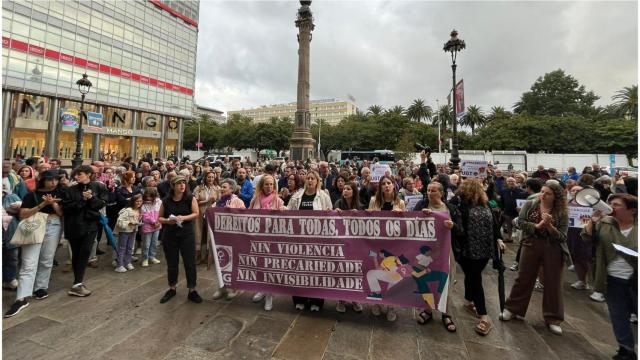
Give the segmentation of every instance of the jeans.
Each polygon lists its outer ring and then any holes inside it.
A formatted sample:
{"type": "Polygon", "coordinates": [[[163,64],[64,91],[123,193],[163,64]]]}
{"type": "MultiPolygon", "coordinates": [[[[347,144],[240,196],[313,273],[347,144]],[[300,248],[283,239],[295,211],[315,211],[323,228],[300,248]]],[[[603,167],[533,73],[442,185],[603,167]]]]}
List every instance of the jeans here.
{"type": "Polygon", "coordinates": [[[118,238],[118,249],[117,262],[118,266],[125,266],[131,263],[133,250],[132,244],[134,243],[135,239],[136,232],[127,233],[123,232],[120,232],[118,238]]]}
{"type": "Polygon", "coordinates": [[[162,243],[167,263],[168,283],[170,287],[177,285],[179,270],[179,257],[181,253],[187,281],[187,286],[190,290],[196,287],[196,279],[197,277],[195,261],[195,237],[193,233],[182,236],[165,236],[162,243]]]}
{"type": "Polygon", "coordinates": [[[12,280],[16,279],[18,270],[17,268],[18,262],[19,248],[5,249],[3,245],[2,275],[2,279],[3,283],[7,283],[12,281],[12,280]]]}
{"type": "Polygon", "coordinates": [[[464,282],[464,297],[467,301],[471,301],[475,305],[478,315],[487,315],[482,279],[482,272],[488,263],[488,259],[472,259],[465,257],[461,257],[460,264],[465,275],[464,282]]]}
{"type": "Polygon", "coordinates": [[[142,257],[143,255],[143,260],[156,259],[157,242],[159,235],[159,230],[149,233],[142,233],[143,248],[142,257]]]}
{"type": "Polygon", "coordinates": [[[97,230],[98,229],[86,232],[83,236],[73,237],[66,237],[71,247],[72,255],[72,266],[74,274],[74,285],[82,283],[83,281],[86,268],[92,248],[96,238],[97,230]]]}
{"type": "Polygon", "coordinates": [[[614,334],[619,345],[633,351],[635,344],[634,337],[629,319],[631,314],[636,312],[637,304],[637,281],[635,276],[627,280],[610,276],[607,276],[607,288],[605,297],[609,312],[614,334]]]}
{"type": "Polygon", "coordinates": [[[59,240],[62,228],[60,218],[56,217],[49,217],[46,223],[46,228],[43,242],[39,244],[22,245],[22,262],[18,278],[19,283],[16,298],[23,299],[32,295],[35,290],[44,289],[48,289],[49,282],[55,254],[59,240]]]}

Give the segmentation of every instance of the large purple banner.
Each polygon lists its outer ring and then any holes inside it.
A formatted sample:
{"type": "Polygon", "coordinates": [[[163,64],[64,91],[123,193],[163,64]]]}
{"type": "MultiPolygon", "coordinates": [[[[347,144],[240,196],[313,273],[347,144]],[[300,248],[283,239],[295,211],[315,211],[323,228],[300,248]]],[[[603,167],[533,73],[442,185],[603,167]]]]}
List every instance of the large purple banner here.
{"type": "Polygon", "coordinates": [[[217,254],[214,258],[220,283],[234,289],[331,299],[384,304],[408,307],[428,307],[446,311],[449,277],[450,231],[443,225],[449,214],[434,212],[429,217],[419,212],[351,212],[252,210],[221,208],[209,208],[206,213],[212,242],[217,254]]]}

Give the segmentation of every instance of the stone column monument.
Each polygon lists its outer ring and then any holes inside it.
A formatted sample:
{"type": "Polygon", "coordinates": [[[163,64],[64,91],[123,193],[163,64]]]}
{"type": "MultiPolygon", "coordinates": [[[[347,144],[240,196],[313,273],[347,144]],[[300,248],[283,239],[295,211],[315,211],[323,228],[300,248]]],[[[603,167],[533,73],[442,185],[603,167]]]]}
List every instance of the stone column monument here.
{"type": "Polygon", "coordinates": [[[295,114],[295,120],[293,133],[290,142],[290,159],[297,160],[305,160],[313,157],[315,141],[312,137],[310,132],[311,120],[309,109],[309,93],[310,85],[309,81],[311,32],[314,28],[312,11],[310,9],[311,0],[301,0],[295,24],[299,29],[298,39],[299,47],[298,53],[299,57],[298,72],[297,95],[297,110],[295,114]]]}

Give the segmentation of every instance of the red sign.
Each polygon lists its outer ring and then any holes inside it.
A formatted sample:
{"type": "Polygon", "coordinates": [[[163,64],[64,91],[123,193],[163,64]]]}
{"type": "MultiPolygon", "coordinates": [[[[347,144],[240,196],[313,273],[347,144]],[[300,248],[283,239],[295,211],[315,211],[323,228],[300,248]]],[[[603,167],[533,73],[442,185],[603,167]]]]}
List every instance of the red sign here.
{"type": "Polygon", "coordinates": [[[203,143],[201,142],[196,142],[196,146],[197,148],[201,148],[203,147],[203,143]]]}

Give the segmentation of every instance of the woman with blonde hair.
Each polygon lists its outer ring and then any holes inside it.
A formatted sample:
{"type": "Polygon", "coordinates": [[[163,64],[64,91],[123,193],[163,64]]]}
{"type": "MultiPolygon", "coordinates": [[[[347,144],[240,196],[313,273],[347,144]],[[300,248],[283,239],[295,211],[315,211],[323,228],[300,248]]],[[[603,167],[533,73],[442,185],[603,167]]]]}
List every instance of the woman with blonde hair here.
{"type": "Polygon", "coordinates": [[[457,205],[461,215],[463,233],[461,237],[461,253],[458,261],[464,273],[464,295],[463,308],[478,318],[479,322],[475,326],[475,331],[482,336],[486,335],[492,330],[492,325],[486,309],[484,291],[482,283],[482,273],[490,258],[496,260],[498,248],[504,249],[504,245],[501,239],[500,226],[488,204],[488,198],[481,181],[477,179],[466,179],[460,185],[451,203],[457,205]]]}
{"type": "Polygon", "coordinates": [[[194,196],[198,202],[200,214],[195,222],[196,256],[196,265],[200,264],[206,261],[208,251],[207,247],[208,241],[208,233],[206,229],[207,224],[205,214],[207,208],[211,206],[216,202],[220,195],[220,188],[217,177],[213,171],[209,171],[203,174],[202,184],[198,185],[194,191],[194,196]]]}
{"type": "Polygon", "coordinates": [[[568,219],[568,211],[566,198],[562,187],[554,180],[548,180],[542,188],[538,197],[526,202],[519,214],[517,221],[518,225],[522,231],[522,251],[519,266],[519,272],[501,315],[501,320],[507,321],[517,316],[524,317],[526,313],[540,266],[544,276],[544,287],[542,308],[545,322],[552,333],[560,336],[563,332],[559,325],[563,320],[564,315],[562,290],[563,272],[563,265],[570,257],[567,245],[568,219]]]}
{"type": "MultiPolygon", "coordinates": [[[[283,210],[285,209],[284,202],[278,195],[277,188],[277,183],[274,177],[269,174],[263,174],[260,178],[256,186],[253,197],[250,203],[249,209],[262,209],[283,210]]],[[[257,303],[264,299],[265,299],[264,310],[269,311],[273,309],[273,295],[259,292],[253,296],[252,301],[257,303]]]]}

